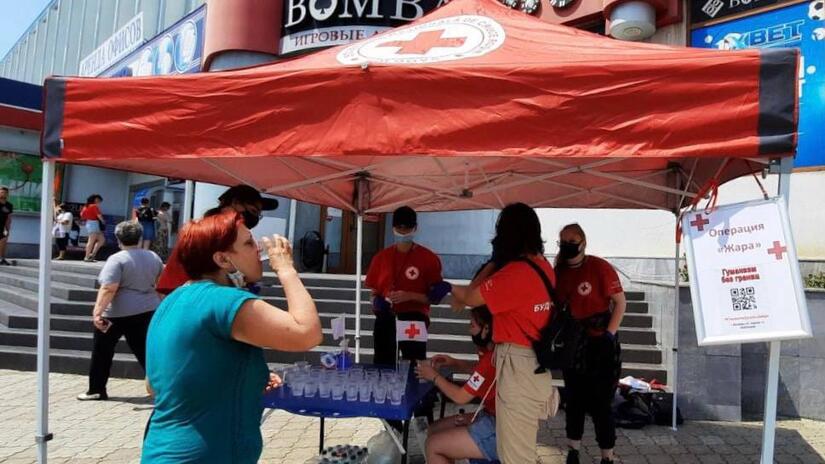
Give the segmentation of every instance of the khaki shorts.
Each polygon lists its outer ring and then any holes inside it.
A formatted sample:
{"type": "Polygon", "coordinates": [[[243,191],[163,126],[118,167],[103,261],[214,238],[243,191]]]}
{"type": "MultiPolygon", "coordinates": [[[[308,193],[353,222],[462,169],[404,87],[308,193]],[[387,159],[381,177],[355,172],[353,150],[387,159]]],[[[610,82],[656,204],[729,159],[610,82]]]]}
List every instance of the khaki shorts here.
{"type": "Polygon", "coordinates": [[[551,384],[552,378],[549,372],[535,374],[538,364],[532,348],[511,344],[498,344],[495,352],[497,381],[496,400],[496,430],[498,455],[502,463],[509,464],[535,463],[537,459],[537,436],[539,421],[554,415],[558,408],[558,392],[551,384]]]}

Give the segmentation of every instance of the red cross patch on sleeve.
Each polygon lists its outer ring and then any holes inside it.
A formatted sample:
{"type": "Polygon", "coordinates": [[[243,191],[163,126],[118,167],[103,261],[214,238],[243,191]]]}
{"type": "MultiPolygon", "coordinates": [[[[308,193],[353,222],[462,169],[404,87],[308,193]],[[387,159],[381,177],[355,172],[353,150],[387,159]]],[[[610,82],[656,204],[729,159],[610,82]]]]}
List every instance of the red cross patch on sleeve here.
{"type": "Polygon", "coordinates": [[[467,380],[467,385],[474,391],[478,391],[484,385],[485,377],[480,374],[476,371],[472,375],[468,381],[467,380]]]}

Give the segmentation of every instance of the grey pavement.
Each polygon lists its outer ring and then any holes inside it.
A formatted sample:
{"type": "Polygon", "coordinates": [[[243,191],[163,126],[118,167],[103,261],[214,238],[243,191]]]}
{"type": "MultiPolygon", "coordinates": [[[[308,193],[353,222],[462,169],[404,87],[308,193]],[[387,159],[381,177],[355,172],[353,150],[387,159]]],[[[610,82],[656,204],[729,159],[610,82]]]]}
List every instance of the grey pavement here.
{"type": "MultiPolygon", "coordinates": [[[[52,374],[50,378],[50,431],[56,436],[49,444],[49,463],[105,464],[139,463],[143,431],[152,407],[141,380],[111,379],[109,386],[110,401],[101,402],[79,402],[74,397],[86,389],[87,377],[67,374],[52,374]]],[[[676,463],[759,463],[761,423],[686,422],[677,433],[666,427],[651,426],[641,430],[619,430],[617,446],[618,462],[643,464],[676,463]]],[[[36,406],[36,375],[32,372],[0,370],[0,463],[19,464],[36,462],[36,449],[34,445],[36,406]]],[[[261,463],[301,464],[317,453],[319,427],[318,420],[275,411],[261,428],[265,443],[261,463]]],[[[806,420],[781,420],[778,427],[776,463],[825,463],[825,423],[806,420]]],[[[367,441],[382,428],[375,419],[338,419],[327,421],[326,443],[366,445],[367,441]]],[[[558,417],[543,423],[539,435],[541,463],[564,463],[564,421],[562,412],[558,417]]],[[[584,442],[586,456],[597,462],[598,452],[591,425],[588,421],[584,442]]],[[[414,452],[410,463],[423,462],[419,452],[414,452]]]]}

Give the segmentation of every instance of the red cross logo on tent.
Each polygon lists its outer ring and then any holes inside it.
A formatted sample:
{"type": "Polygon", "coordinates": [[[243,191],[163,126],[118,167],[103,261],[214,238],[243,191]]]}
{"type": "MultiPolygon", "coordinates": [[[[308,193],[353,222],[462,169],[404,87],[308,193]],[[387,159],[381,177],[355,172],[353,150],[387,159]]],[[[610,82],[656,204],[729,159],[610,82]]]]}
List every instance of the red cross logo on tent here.
{"type": "Polygon", "coordinates": [[[426,55],[434,48],[440,47],[443,48],[454,48],[461,47],[466,41],[466,37],[448,38],[441,38],[446,29],[438,29],[419,32],[410,40],[402,40],[383,43],[378,47],[398,47],[396,54],[403,55],[426,55]]]}
{"type": "Polygon", "coordinates": [[[406,277],[410,280],[415,280],[420,276],[420,272],[418,268],[414,266],[411,266],[406,269],[405,273],[406,277]]]}
{"type": "Polygon", "coordinates": [[[783,256],[783,253],[787,253],[787,246],[781,246],[780,241],[773,241],[773,247],[767,250],[768,254],[774,254],[777,260],[782,260],[783,256]]]}
{"type": "Polygon", "coordinates": [[[695,219],[689,223],[692,227],[696,227],[698,231],[703,231],[705,225],[709,224],[710,220],[703,218],[701,214],[696,214],[695,219]]]}
{"type": "Polygon", "coordinates": [[[410,340],[414,339],[421,333],[417,326],[414,324],[410,324],[410,325],[405,332],[410,340]]]}

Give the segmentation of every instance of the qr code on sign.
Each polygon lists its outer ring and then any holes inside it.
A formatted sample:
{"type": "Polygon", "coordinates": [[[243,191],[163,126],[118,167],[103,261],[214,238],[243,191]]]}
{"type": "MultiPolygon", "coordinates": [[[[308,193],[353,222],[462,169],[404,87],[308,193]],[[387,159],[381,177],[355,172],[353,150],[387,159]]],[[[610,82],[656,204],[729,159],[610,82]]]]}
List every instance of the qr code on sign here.
{"type": "Polygon", "coordinates": [[[734,311],[749,310],[753,310],[757,309],[755,291],[754,287],[744,287],[742,288],[734,288],[730,290],[731,294],[732,307],[734,311]]]}

